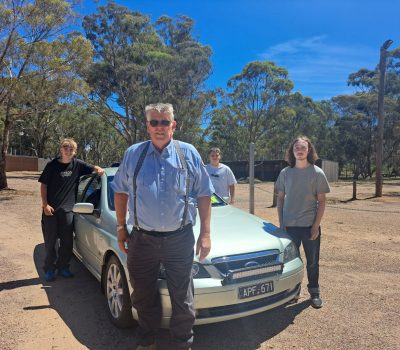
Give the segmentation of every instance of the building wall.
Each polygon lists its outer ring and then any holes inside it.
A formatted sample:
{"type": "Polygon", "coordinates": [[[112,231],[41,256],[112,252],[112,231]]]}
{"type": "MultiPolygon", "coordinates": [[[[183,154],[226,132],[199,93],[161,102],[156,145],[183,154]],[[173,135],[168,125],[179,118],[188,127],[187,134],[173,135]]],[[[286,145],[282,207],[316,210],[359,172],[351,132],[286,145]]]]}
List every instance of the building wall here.
{"type": "Polygon", "coordinates": [[[44,168],[46,165],[51,159],[49,158],[46,159],[42,158],[38,158],[38,171],[40,171],[40,172],[44,170],[44,168]]]}
{"type": "MultiPolygon", "coordinates": [[[[279,175],[280,171],[289,164],[284,160],[280,160],[260,161],[255,160],[255,178],[256,178],[262,181],[276,181],[279,175]]],[[[334,182],[338,181],[338,163],[333,161],[318,159],[316,165],[320,167],[324,172],[329,182],[334,182]]],[[[244,178],[249,176],[249,168],[248,161],[223,161],[223,163],[229,166],[235,175],[236,179],[244,178]]]]}
{"type": "Polygon", "coordinates": [[[338,180],[339,171],[338,162],[331,161],[327,160],[322,160],[322,168],[329,182],[337,182],[338,180]]]}
{"type": "Polygon", "coordinates": [[[17,171],[42,171],[49,160],[49,159],[38,158],[36,157],[26,156],[6,155],[6,172],[17,171]]]}

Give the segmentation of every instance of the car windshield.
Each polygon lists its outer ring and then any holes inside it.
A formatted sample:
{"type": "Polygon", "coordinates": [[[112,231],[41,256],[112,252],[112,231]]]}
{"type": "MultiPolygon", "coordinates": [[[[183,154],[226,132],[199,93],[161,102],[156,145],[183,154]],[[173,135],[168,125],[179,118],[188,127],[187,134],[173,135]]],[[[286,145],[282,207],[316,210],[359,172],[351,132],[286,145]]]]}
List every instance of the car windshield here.
{"type": "MultiPolygon", "coordinates": [[[[113,180],[115,176],[108,176],[107,179],[108,187],[107,185],[108,191],[107,190],[108,196],[108,205],[110,210],[115,211],[114,196],[114,192],[110,184],[113,180]]],[[[222,198],[215,194],[213,194],[211,198],[212,207],[223,206],[227,205],[227,204],[222,198]]]]}

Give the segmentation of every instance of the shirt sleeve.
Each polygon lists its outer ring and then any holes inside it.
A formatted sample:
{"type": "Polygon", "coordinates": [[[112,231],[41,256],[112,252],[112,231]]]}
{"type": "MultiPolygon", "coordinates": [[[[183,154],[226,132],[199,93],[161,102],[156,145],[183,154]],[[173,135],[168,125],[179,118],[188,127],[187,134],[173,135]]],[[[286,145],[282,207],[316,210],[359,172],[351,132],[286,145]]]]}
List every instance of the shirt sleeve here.
{"type": "Polygon", "coordinates": [[[195,169],[195,174],[194,191],[196,192],[197,198],[200,197],[211,196],[215,191],[211,181],[210,177],[202,160],[200,155],[194,147],[191,151],[195,169]]]}
{"type": "Polygon", "coordinates": [[[122,161],[115,175],[113,180],[110,184],[115,193],[122,193],[129,194],[129,190],[128,175],[127,167],[129,155],[129,148],[125,153],[122,161]]]}
{"type": "Polygon", "coordinates": [[[83,161],[77,159],[77,161],[79,165],[79,176],[85,175],[93,173],[94,169],[94,166],[83,161]]]}
{"type": "Polygon", "coordinates": [[[322,170],[317,173],[317,192],[318,194],[323,193],[329,193],[330,191],[330,187],[328,182],[326,176],[322,170]]]}
{"type": "Polygon", "coordinates": [[[283,169],[280,173],[277,180],[275,184],[275,189],[277,192],[281,192],[285,193],[285,169],[283,169]]]}
{"type": "Polygon", "coordinates": [[[51,172],[50,162],[48,162],[45,167],[40,176],[38,180],[38,182],[42,183],[46,185],[49,183],[51,172]]]}
{"type": "Polygon", "coordinates": [[[237,184],[236,178],[235,177],[231,169],[229,167],[227,168],[228,174],[228,185],[231,186],[235,184],[237,184]]]}

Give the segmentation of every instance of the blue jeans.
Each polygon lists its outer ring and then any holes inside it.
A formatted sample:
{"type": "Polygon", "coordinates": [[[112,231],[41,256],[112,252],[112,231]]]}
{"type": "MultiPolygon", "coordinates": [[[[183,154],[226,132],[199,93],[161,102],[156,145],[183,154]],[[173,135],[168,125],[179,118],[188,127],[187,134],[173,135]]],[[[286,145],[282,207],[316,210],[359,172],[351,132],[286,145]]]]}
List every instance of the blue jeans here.
{"type": "Polygon", "coordinates": [[[310,294],[320,294],[319,281],[319,262],[320,250],[321,232],[321,228],[319,228],[319,237],[315,240],[310,240],[311,231],[311,227],[286,227],[286,231],[292,238],[298,248],[299,248],[302,243],[305,254],[307,262],[306,268],[307,268],[308,283],[307,287],[310,294]]]}

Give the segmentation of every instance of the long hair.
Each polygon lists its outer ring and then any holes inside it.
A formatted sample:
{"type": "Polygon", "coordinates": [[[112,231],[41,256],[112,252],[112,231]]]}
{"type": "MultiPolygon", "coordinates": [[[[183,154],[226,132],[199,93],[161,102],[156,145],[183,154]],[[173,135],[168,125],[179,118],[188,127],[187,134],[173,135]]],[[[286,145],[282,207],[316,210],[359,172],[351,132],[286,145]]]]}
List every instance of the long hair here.
{"type": "Polygon", "coordinates": [[[308,148],[307,161],[311,164],[315,164],[315,161],[319,158],[314,145],[312,143],[307,137],[303,136],[298,136],[297,138],[292,141],[289,147],[286,152],[286,155],[285,160],[289,163],[290,167],[294,167],[296,163],[296,159],[293,152],[294,146],[297,141],[303,141],[307,142],[308,146],[308,148]]]}

